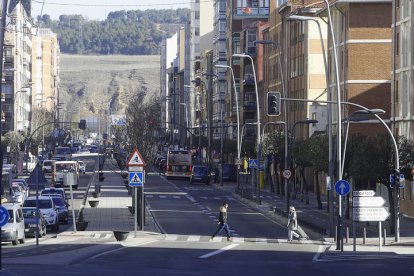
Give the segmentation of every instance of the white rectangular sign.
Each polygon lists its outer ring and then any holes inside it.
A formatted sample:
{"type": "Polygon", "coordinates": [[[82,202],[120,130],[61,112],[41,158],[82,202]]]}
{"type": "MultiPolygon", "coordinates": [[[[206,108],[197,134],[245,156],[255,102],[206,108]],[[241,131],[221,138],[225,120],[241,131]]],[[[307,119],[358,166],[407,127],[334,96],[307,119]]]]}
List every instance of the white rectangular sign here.
{"type": "Polygon", "coordinates": [[[375,191],[371,190],[361,190],[357,191],[353,191],[353,196],[356,197],[371,197],[375,195],[375,191]]]}
{"type": "Polygon", "coordinates": [[[353,208],[353,220],[356,221],[385,221],[388,217],[390,215],[384,207],[381,207],[377,208],[353,208]]]}
{"type": "Polygon", "coordinates": [[[385,200],[381,197],[353,197],[353,207],[382,207],[385,202],[385,200]]]}

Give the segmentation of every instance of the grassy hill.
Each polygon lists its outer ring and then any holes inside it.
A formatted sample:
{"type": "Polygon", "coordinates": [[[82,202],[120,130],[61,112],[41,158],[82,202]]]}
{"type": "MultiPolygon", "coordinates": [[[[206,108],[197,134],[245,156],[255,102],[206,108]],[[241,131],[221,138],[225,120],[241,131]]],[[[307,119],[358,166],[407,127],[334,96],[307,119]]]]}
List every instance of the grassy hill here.
{"type": "Polygon", "coordinates": [[[159,95],[160,87],[159,79],[160,73],[160,56],[124,56],[120,55],[104,56],[92,56],[72,55],[62,54],[60,57],[60,73],[59,94],[60,102],[64,103],[61,112],[61,116],[66,116],[62,119],[78,121],[79,117],[79,106],[80,108],[80,117],[89,117],[98,116],[99,109],[101,109],[101,117],[105,114],[109,114],[109,107],[111,110],[111,114],[125,114],[125,108],[133,97],[141,93],[146,93],[146,100],[152,97],[159,95]]]}

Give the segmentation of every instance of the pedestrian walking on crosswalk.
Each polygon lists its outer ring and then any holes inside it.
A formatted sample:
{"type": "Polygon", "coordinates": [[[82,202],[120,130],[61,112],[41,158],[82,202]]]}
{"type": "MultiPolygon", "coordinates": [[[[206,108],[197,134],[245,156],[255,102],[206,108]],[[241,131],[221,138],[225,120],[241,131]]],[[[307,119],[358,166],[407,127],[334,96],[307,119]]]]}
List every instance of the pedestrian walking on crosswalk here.
{"type": "Polygon", "coordinates": [[[288,232],[288,241],[292,241],[294,236],[299,239],[300,237],[301,236],[297,233],[298,229],[297,215],[296,212],[295,207],[291,206],[289,208],[288,220],[287,224],[288,232]]]}
{"type": "Polygon", "coordinates": [[[228,242],[229,241],[232,241],[231,234],[230,236],[230,231],[229,227],[227,223],[227,215],[228,203],[224,202],[220,208],[219,217],[218,223],[219,225],[217,229],[213,235],[211,236],[210,241],[212,241],[217,234],[218,234],[224,229],[226,233],[228,242]]]}

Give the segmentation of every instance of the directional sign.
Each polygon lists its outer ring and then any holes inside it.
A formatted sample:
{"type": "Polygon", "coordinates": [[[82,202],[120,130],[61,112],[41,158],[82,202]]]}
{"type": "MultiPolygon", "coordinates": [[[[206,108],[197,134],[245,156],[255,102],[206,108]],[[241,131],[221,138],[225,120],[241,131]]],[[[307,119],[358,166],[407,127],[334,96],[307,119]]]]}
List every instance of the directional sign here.
{"type": "Polygon", "coordinates": [[[249,168],[256,168],[257,170],[258,164],[257,159],[250,159],[249,162],[249,168]]]}
{"type": "Polygon", "coordinates": [[[9,217],[9,216],[8,212],[6,208],[2,206],[0,206],[0,227],[2,227],[6,225],[8,221],[9,217]]]}
{"type": "Polygon", "coordinates": [[[350,191],[350,186],[349,182],[348,182],[344,180],[340,180],[336,182],[335,186],[335,190],[337,194],[343,196],[347,195],[350,191]]]}
{"type": "Polygon", "coordinates": [[[353,196],[356,197],[371,197],[375,195],[375,191],[371,190],[361,190],[357,191],[353,191],[353,196]]]}
{"type": "Polygon", "coordinates": [[[144,166],[146,165],[144,160],[143,159],[141,155],[137,149],[135,149],[133,153],[129,158],[127,163],[129,167],[130,166],[144,166]]]}
{"type": "Polygon", "coordinates": [[[354,207],[381,207],[384,205],[385,201],[382,197],[354,197],[352,202],[354,207]]]}
{"type": "Polygon", "coordinates": [[[385,221],[388,217],[390,215],[387,210],[383,207],[379,207],[377,208],[353,208],[353,220],[356,221],[385,221]]]}
{"type": "Polygon", "coordinates": [[[289,179],[290,178],[292,174],[290,170],[284,170],[283,172],[283,176],[285,179],[289,179]]]}
{"type": "Polygon", "coordinates": [[[143,172],[129,172],[129,185],[132,186],[143,186],[143,172]]]}

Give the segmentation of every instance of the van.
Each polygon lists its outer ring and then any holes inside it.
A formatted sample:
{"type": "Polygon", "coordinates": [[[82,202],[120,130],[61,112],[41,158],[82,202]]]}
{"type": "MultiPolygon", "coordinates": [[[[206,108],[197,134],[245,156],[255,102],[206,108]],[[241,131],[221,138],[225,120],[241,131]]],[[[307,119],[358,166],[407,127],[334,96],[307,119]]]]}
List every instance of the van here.
{"type": "Polygon", "coordinates": [[[18,241],[23,244],[25,241],[25,229],[23,213],[20,205],[13,203],[7,203],[2,205],[4,207],[8,210],[9,217],[8,221],[6,225],[2,227],[1,240],[3,242],[12,242],[13,245],[17,245],[18,241]]]}
{"type": "Polygon", "coordinates": [[[44,160],[42,165],[42,169],[44,173],[52,173],[53,171],[53,167],[55,160],[44,160]]]}

